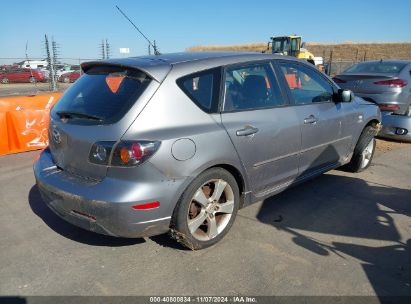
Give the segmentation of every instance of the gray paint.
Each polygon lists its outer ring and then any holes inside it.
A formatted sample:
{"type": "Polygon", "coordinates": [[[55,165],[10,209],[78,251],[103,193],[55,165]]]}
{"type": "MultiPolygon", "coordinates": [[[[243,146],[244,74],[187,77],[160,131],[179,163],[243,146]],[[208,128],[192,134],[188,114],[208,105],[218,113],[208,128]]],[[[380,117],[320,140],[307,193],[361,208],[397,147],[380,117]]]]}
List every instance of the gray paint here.
{"type": "MultiPolygon", "coordinates": [[[[52,129],[57,129],[64,138],[61,144],[52,143],[35,164],[34,170],[39,188],[51,209],[68,221],[87,229],[116,236],[136,237],[163,233],[169,229],[170,220],[176,204],[183,192],[196,176],[212,166],[225,166],[237,171],[243,181],[243,200],[245,205],[264,199],[296,183],[348,162],[362,129],[372,120],[380,121],[380,113],[376,106],[356,97],[350,103],[328,102],[303,106],[294,106],[285,87],[285,81],[280,82],[288,103],[283,107],[243,112],[207,114],[192,102],[176,84],[176,80],[185,75],[210,68],[234,64],[261,61],[289,60],[305,63],[290,57],[253,53],[188,53],[148,57],[110,60],[102,62],[138,68],[148,73],[155,79],[135,104],[120,121],[112,125],[84,126],[65,123],[54,117],[50,123],[52,129]],[[135,167],[125,168],[89,164],[88,155],[92,145],[98,141],[119,141],[121,140],[154,140],[162,142],[159,149],[147,162],[135,167]],[[141,211],[132,209],[134,205],[158,200],[161,204],[159,208],[141,211]],[[237,132],[251,126],[259,131],[247,136],[237,132]],[[73,210],[94,216],[97,220],[91,224],[90,219],[73,214],[73,210]],[[314,125],[304,125],[304,119],[313,115],[319,119],[314,125]]],[[[86,68],[97,63],[85,63],[86,68]]]]}
{"type": "Polygon", "coordinates": [[[399,109],[393,112],[396,114],[405,114],[410,109],[411,99],[411,61],[399,60],[384,60],[384,62],[405,63],[405,67],[398,73],[351,73],[345,72],[334,76],[347,82],[345,83],[340,83],[339,86],[344,89],[348,89],[354,92],[356,96],[361,97],[367,100],[372,101],[378,104],[387,104],[398,105],[399,109]],[[407,81],[407,85],[401,88],[375,84],[375,82],[387,80],[391,80],[394,79],[401,79],[407,81]]]}

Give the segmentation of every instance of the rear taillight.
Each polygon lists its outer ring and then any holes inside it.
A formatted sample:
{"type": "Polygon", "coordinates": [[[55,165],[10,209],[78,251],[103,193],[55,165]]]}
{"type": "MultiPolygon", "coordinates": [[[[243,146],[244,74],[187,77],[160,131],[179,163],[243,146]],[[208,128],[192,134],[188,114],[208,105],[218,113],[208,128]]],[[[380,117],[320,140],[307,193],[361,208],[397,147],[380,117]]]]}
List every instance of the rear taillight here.
{"type": "Polygon", "coordinates": [[[89,161],[96,164],[127,167],[141,164],[153,155],[158,149],[161,143],[157,141],[122,141],[116,145],[113,152],[113,148],[116,142],[102,142],[98,142],[93,145],[89,155],[89,161]]]}
{"type": "Polygon", "coordinates": [[[152,156],[158,149],[161,143],[157,141],[121,141],[116,147],[113,153],[111,164],[113,166],[135,166],[142,163],[152,156]]]}
{"type": "Polygon", "coordinates": [[[400,107],[399,105],[391,104],[379,104],[379,107],[381,111],[395,111],[399,109],[400,107]]]}
{"type": "Polygon", "coordinates": [[[373,83],[379,85],[383,85],[391,87],[400,88],[405,86],[409,83],[405,80],[401,79],[394,79],[390,80],[387,80],[375,82],[373,83]]]}
{"type": "Polygon", "coordinates": [[[337,77],[333,77],[335,78],[332,78],[334,82],[338,84],[341,83],[346,83],[346,81],[341,79],[337,77]]]}

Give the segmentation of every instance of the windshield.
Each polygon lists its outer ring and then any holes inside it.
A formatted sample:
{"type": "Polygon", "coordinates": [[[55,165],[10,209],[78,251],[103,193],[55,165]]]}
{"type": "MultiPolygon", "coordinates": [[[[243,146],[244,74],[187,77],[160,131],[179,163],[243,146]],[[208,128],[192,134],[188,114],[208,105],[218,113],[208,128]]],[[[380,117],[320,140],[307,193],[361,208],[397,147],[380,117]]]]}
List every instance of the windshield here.
{"type": "Polygon", "coordinates": [[[85,120],[89,117],[98,117],[99,119],[91,120],[92,123],[99,124],[109,124],[114,123],[121,119],[142,94],[148,85],[151,79],[144,73],[139,70],[116,67],[99,66],[92,68],[84,73],[65,93],[54,106],[52,110],[52,116],[56,118],[60,117],[59,113],[70,113],[64,117],[78,121],[85,120]]]}
{"type": "Polygon", "coordinates": [[[279,53],[288,52],[289,50],[289,45],[288,38],[284,37],[285,38],[274,38],[272,44],[272,52],[275,53],[279,53]]]}
{"type": "Polygon", "coordinates": [[[398,73],[403,69],[406,64],[405,63],[395,62],[387,62],[381,61],[379,62],[367,62],[356,64],[345,70],[345,73],[393,73],[397,74],[398,73]]]}

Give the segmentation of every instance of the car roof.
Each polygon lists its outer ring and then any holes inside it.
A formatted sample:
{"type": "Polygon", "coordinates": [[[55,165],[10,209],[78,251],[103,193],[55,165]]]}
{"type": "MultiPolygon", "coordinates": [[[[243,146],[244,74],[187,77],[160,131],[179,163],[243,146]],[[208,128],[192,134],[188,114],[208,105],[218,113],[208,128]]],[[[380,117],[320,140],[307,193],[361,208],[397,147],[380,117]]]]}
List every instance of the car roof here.
{"type": "MultiPolygon", "coordinates": [[[[220,65],[238,63],[257,60],[284,58],[287,56],[280,55],[245,52],[183,52],[181,53],[174,53],[158,55],[134,57],[119,59],[109,59],[82,63],[82,69],[85,71],[93,66],[100,65],[112,65],[136,68],[141,70],[149,75],[158,81],[162,81],[170,70],[172,66],[183,64],[188,67],[192,63],[200,63],[201,61],[203,68],[208,66],[212,67],[220,65]]],[[[288,59],[297,60],[293,57],[287,57],[288,59]]],[[[196,72],[194,70],[190,72],[196,72]]]]}
{"type": "Polygon", "coordinates": [[[411,64],[411,60],[399,59],[389,59],[385,60],[383,59],[381,60],[373,60],[361,62],[356,63],[358,64],[363,63],[367,64],[368,63],[385,63],[383,62],[390,63],[398,63],[411,64]]]}

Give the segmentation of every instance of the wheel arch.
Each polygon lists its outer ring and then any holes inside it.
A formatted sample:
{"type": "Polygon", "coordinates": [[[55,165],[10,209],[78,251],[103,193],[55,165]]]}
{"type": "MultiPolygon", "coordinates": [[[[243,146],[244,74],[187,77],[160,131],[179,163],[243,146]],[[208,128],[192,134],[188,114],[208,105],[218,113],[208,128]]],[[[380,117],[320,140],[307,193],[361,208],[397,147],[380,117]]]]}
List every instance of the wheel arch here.
{"type": "MultiPolygon", "coordinates": [[[[242,173],[240,168],[238,168],[235,164],[227,162],[214,162],[212,163],[208,163],[204,165],[199,168],[188,178],[186,180],[181,186],[178,192],[178,197],[180,198],[189,185],[192,183],[195,178],[204,172],[212,168],[221,168],[229,172],[235,179],[239,188],[240,193],[240,208],[244,206],[244,205],[248,205],[248,201],[250,200],[250,196],[248,195],[249,187],[248,183],[247,178],[244,173],[242,173]]],[[[174,205],[173,211],[175,207],[174,205]]]]}
{"type": "Polygon", "coordinates": [[[213,168],[220,168],[224,169],[230,173],[235,179],[239,188],[240,195],[241,199],[240,204],[240,209],[244,204],[244,200],[243,193],[246,192],[246,188],[247,189],[245,180],[242,173],[234,166],[230,164],[218,164],[205,169],[207,170],[213,168]]]}
{"type": "Polygon", "coordinates": [[[380,121],[376,118],[372,118],[365,124],[363,129],[367,127],[367,126],[371,126],[377,129],[379,128],[380,121]]]}

